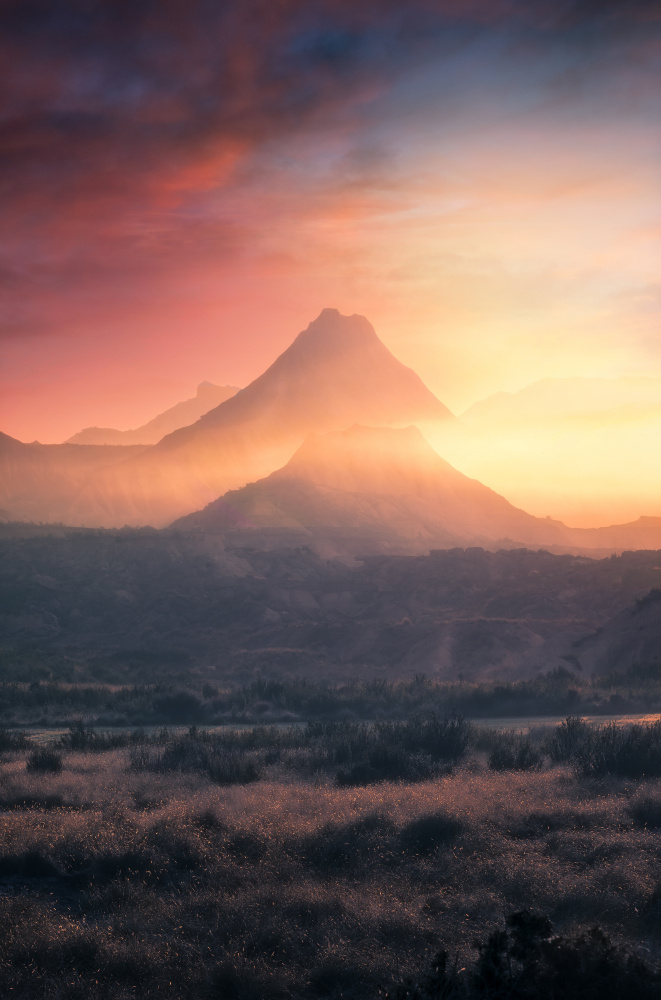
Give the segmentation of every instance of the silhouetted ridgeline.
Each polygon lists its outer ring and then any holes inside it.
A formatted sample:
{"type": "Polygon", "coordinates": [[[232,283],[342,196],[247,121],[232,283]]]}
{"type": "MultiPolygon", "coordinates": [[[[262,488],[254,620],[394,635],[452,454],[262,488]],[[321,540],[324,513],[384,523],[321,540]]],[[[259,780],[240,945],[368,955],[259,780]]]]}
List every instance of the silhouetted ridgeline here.
{"type": "Polygon", "coordinates": [[[306,548],[261,551],[223,548],[222,539],[153,529],[95,530],[37,529],[7,526],[0,530],[0,642],[4,680],[58,679],[67,681],[148,682],[165,679],[240,686],[253,678],[292,679],[303,676],[327,681],[412,678],[421,673],[446,681],[516,680],[563,667],[583,678],[658,662],[661,553],[642,551],[599,560],[524,550],[489,552],[479,548],[441,550],[421,557],[377,556],[352,564],[325,560],[306,548]]]}

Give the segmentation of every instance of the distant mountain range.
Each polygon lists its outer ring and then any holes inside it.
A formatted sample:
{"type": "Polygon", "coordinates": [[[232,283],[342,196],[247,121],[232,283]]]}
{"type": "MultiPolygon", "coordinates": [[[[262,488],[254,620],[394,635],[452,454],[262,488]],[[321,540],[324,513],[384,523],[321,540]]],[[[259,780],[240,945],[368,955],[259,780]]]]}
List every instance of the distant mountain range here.
{"type": "Polygon", "coordinates": [[[402,429],[355,426],[344,431],[310,435],[284,467],[256,482],[222,496],[202,510],[175,521],[173,528],[224,533],[233,544],[242,543],[264,548],[304,542],[325,555],[384,553],[413,554],[450,546],[527,547],[575,551],[597,549],[607,551],[661,547],[661,518],[643,518],[631,524],[595,529],[574,529],[548,518],[537,518],[519,509],[481,483],[463,475],[435,453],[415,426],[402,429]]]}
{"type": "Polygon", "coordinates": [[[661,464],[655,460],[661,438],[661,379],[656,377],[633,376],[616,378],[552,378],[540,380],[516,392],[499,392],[475,404],[460,415],[451,432],[438,440],[432,430],[427,439],[449,462],[506,496],[511,502],[540,517],[549,514],[568,523],[587,526],[629,522],[643,513],[661,513],[661,464]]]}
{"type": "MultiPolygon", "coordinates": [[[[543,547],[563,551],[608,551],[661,547],[661,518],[641,518],[636,522],[596,529],[571,529],[557,519],[534,517],[479,481],[462,474],[432,449],[415,425],[434,428],[439,450],[463,440],[458,421],[413,372],[390,354],[366,319],[325,308],[261,376],[190,423],[167,434],[154,444],[124,445],[66,443],[62,445],[25,444],[0,434],[0,509],[4,518],[92,526],[152,525],[209,531],[265,547],[303,541],[332,556],[374,552],[423,553],[433,548],[470,545],[543,547]]],[[[135,431],[112,433],[151,436],[205,408],[233,388],[202,384],[195,399],[179,404],[135,431]]],[[[520,403],[504,402],[499,396],[484,402],[481,425],[496,426],[498,409],[516,413],[520,403]]],[[[537,403],[541,414],[558,407],[558,386],[526,396],[528,410],[537,403]]],[[[573,397],[579,406],[584,387],[572,386],[573,397]]],[[[81,440],[91,428],[71,440],[81,440]]]]}
{"type": "Polygon", "coordinates": [[[265,545],[300,533],[302,541],[339,552],[358,551],[426,552],[435,547],[516,542],[535,546],[561,544],[563,526],[528,515],[479,482],[464,476],[435,453],[415,426],[401,429],[354,426],[348,430],[321,435],[311,434],[286,465],[268,477],[224,495],[201,511],[178,520],[172,527],[221,531],[265,545]]]}
{"type": "Polygon", "coordinates": [[[661,379],[656,377],[627,376],[614,379],[577,377],[571,378],[550,378],[539,380],[515,392],[497,392],[474,404],[461,414],[461,421],[471,426],[479,425],[520,426],[522,420],[543,423],[580,419],[592,425],[611,423],[614,416],[635,418],[641,412],[646,414],[653,410],[661,412],[661,379]]]}
{"type": "Polygon", "coordinates": [[[168,434],[182,427],[193,423],[206,413],[234,395],[239,391],[239,387],[226,385],[222,387],[206,381],[198,385],[195,397],[178,403],[138,428],[124,431],[111,428],[87,427],[68,439],[67,444],[96,445],[144,445],[155,444],[168,434]]]}
{"type": "Polygon", "coordinates": [[[72,523],[72,507],[76,496],[88,481],[105,466],[111,466],[143,451],[146,446],[93,446],[68,444],[44,445],[37,442],[26,444],[0,432],[0,505],[3,521],[61,522],[72,523]]]}
{"type": "MultiPolygon", "coordinates": [[[[359,423],[402,427],[420,421],[447,422],[455,420],[449,410],[429,391],[414,372],[399,362],[384,346],[367,320],[360,316],[343,316],[335,309],[326,309],[259,378],[190,425],[165,436],[160,442],[138,453],[117,454],[112,462],[100,458],[104,468],[92,473],[83,485],[74,477],[67,497],[58,489],[45,519],[89,526],[163,525],[202,506],[226,492],[268,474],[285,464],[310,431],[327,432],[359,423]]],[[[0,471],[5,484],[0,496],[0,505],[20,520],[34,507],[33,491],[26,487],[19,457],[3,469],[0,455],[0,471]]],[[[76,445],[50,446],[51,452],[41,454],[46,465],[68,458],[60,449],[76,445]]],[[[45,472],[40,497],[49,497],[45,472]]]]}

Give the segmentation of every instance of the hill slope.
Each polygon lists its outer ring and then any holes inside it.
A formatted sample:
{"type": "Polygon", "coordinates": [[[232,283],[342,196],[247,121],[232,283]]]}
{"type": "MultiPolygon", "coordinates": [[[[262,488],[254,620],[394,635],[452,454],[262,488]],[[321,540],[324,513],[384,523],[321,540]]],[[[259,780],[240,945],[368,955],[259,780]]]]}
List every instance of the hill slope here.
{"type": "Polygon", "coordinates": [[[298,532],[310,542],[340,551],[374,551],[427,552],[434,547],[469,544],[501,544],[560,545],[566,542],[564,525],[528,515],[484,485],[461,474],[434,452],[416,427],[402,429],[355,426],[347,430],[321,435],[311,434],[286,465],[268,477],[236,491],[231,491],[199,512],[180,519],[174,526],[229,532],[266,545],[269,531],[275,543],[298,532]]]}
{"type": "Polygon", "coordinates": [[[431,448],[417,428],[377,428],[356,426],[347,430],[323,435],[311,434],[283,468],[239,490],[230,491],[203,510],[177,520],[174,526],[229,534],[232,542],[264,547],[305,542],[327,555],[351,555],[378,552],[425,553],[436,547],[475,545],[490,547],[532,546],[567,551],[594,551],[598,555],[630,549],[661,548],[661,518],[641,518],[635,523],[592,529],[575,529],[547,518],[537,518],[514,506],[494,491],[457,471],[431,448]]]}
{"type": "Polygon", "coordinates": [[[0,432],[0,521],[19,520],[41,522],[52,522],[70,520],[73,497],[91,477],[107,466],[115,465],[127,457],[144,452],[144,446],[91,446],[67,444],[45,445],[38,442],[26,444],[0,432]]]}
{"type": "Polygon", "coordinates": [[[70,438],[66,443],[86,445],[116,445],[155,444],[167,434],[193,423],[210,410],[216,407],[240,390],[235,386],[218,386],[208,382],[203,382],[198,385],[195,397],[186,400],[176,404],[138,428],[124,431],[112,428],[89,427],[85,428],[70,438]]]}

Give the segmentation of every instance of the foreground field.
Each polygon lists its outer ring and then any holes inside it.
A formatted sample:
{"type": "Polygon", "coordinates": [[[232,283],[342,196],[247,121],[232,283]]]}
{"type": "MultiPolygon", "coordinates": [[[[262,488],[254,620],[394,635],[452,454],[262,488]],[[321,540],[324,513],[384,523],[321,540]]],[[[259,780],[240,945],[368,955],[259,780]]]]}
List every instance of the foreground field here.
{"type": "MultiPolygon", "coordinates": [[[[0,782],[0,914],[6,940],[0,959],[0,993],[25,997],[377,997],[459,996],[467,971],[494,959],[484,943],[510,914],[529,908],[551,920],[554,934],[569,939],[597,925],[613,942],[639,958],[644,976],[628,996],[654,996],[653,971],[661,962],[660,779],[589,777],[568,765],[552,765],[545,756],[530,770],[493,769],[505,744],[479,750],[479,737],[457,766],[420,781],[388,781],[339,787],[337,774],[301,752],[266,747],[250,752],[254,769],[232,775],[192,762],[190,747],[206,745],[194,732],[185,753],[174,741],[84,752],[60,749],[48,758],[10,747],[3,755],[0,782]],[[432,960],[443,947],[456,974],[444,977],[432,960]]],[[[473,980],[473,990],[486,997],[528,995],[485,981],[473,980]]]]}

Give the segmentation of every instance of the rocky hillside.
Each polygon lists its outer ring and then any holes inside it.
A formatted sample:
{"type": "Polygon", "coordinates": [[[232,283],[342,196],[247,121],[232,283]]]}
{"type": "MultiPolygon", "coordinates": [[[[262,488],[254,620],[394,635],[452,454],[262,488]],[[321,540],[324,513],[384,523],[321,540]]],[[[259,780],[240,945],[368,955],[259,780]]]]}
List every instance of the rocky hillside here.
{"type": "Polygon", "coordinates": [[[631,645],[640,635],[632,629],[627,640],[624,627],[632,613],[622,611],[642,599],[644,615],[658,616],[658,601],[645,610],[644,597],[661,584],[661,552],[642,552],[598,560],[523,550],[489,552],[479,548],[442,550],[423,557],[375,556],[353,565],[325,559],[305,548],[263,552],[247,549],[224,550],[219,539],[170,531],[82,531],[54,536],[12,537],[9,528],[0,537],[0,646],[5,669],[27,657],[46,673],[63,670],[69,677],[145,680],[176,664],[182,675],[241,681],[257,675],[326,678],[411,676],[421,672],[441,678],[521,677],[562,666],[575,670],[610,669],[650,653],[652,646],[631,645]],[[592,652],[611,635],[611,656],[597,660],[592,652]]]}

